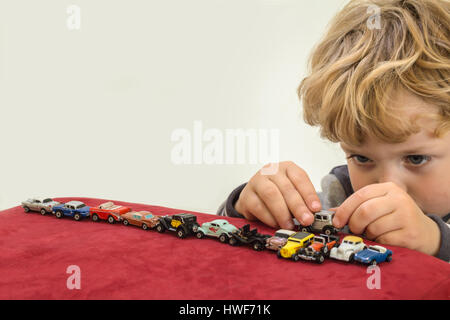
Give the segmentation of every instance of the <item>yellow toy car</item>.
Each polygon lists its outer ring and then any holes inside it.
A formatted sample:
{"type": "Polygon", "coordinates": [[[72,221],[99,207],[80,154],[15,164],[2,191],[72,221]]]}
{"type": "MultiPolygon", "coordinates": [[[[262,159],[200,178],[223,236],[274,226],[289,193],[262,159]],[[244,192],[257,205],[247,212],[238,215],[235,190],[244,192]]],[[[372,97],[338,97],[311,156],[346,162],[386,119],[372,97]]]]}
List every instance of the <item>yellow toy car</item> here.
{"type": "Polygon", "coordinates": [[[311,244],[315,234],[304,232],[297,232],[288,238],[287,242],[282,248],[278,250],[277,255],[280,259],[281,257],[289,259],[290,258],[294,259],[298,255],[296,255],[299,249],[307,247],[311,244]]]}

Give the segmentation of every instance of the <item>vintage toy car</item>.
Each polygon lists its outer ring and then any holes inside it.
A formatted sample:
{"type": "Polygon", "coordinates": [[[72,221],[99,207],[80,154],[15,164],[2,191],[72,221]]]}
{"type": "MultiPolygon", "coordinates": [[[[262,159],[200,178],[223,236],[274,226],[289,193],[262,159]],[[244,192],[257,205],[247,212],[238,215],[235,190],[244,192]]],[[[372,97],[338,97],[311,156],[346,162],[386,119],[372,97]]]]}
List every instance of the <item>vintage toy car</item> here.
{"type": "Polygon", "coordinates": [[[335,212],[325,210],[321,210],[321,211],[314,213],[314,219],[313,223],[309,226],[302,226],[294,217],[294,224],[299,226],[299,230],[306,232],[314,232],[323,233],[327,235],[333,234],[337,233],[340,229],[334,227],[332,222],[335,212]]]}
{"type": "Polygon", "coordinates": [[[140,212],[129,211],[121,215],[121,218],[123,221],[124,226],[133,225],[140,227],[145,230],[155,228],[159,222],[159,216],[153,215],[151,212],[147,211],[138,211],[140,212]]]}
{"type": "Polygon", "coordinates": [[[175,231],[179,238],[184,238],[190,234],[194,234],[198,229],[199,225],[197,222],[197,218],[195,215],[187,213],[181,213],[179,214],[175,214],[171,216],[166,215],[159,218],[158,224],[156,226],[156,230],[161,233],[166,230],[175,231]]]}
{"type": "Polygon", "coordinates": [[[250,230],[250,226],[251,225],[247,224],[233,232],[229,240],[229,244],[233,246],[240,244],[251,245],[253,249],[259,251],[264,249],[267,239],[271,237],[270,235],[261,234],[257,232],[257,229],[250,230]]]}
{"type": "Polygon", "coordinates": [[[90,214],[92,221],[106,220],[110,223],[119,222],[122,220],[121,215],[131,211],[131,209],[127,207],[113,204],[115,203],[110,201],[100,205],[96,207],[90,207],[90,214]]]}
{"type": "Polygon", "coordinates": [[[69,201],[69,202],[55,206],[52,209],[52,213],[58,218],[62,218],[63,216],[67,216],[72,217],[77,221],[81,220],[82,218],[86,218],[90,216],[89,211],[90,210],[89,206],[86,206],[83,202],[77,201],[69,201]]]}
{"type": "Polygon", "coordinates": [[[332,248],[330,252],[330,257],[339,260],[350,262],[352,262],[356,253],[363,250],[367,248],[362,239],[362,238],[355,236],[346,236],[338,247],[332,248]]]}
{"type": "Polygon", "coordinates": [[[40,212],[43,216],[47,213],[51,213],[52,211],[52,207],[53,207],[60,204],[61,203],[53,200],[54,199],[48,198],[31,198],[24,201],[21,204],[25,212],[27,213],[31,211],[35,211],[40,212]]]}
{"type": "Polygon", "coordinates": [[[295,234],[295,231],[282,229],[277,230],[273,236],[267,239],[266,244],[266,248],[268,249],[277,251],[286,244],[288,238],[294,234],[295,234]]]}
{"type": "Polygon", "coordinates": [[[387,248],[377,245],[370,245],[367,249],[357,252],[354,257],[354,260],[361,263],[375,265],[382,262],[389,262],[392,260],[392,256],[393,252],[387,248]]]}
{"type": "Polygon", "coordinates": [[[330,250],[334,247],[338,245],[339,237],[330,235],[321,234],[320,236],[314,236],[312,242],[309,246],[305,248],[301,248],[292,258],[296,261],[300,259],[310,261],[314,261],[318,263],[323,263],[325,258],[329,256],[330,250]]]}
{"type": "Polygon", "coordinates": [[[295,259],[296,255],[295,255],[300,249],[305,247],[311,244],[314,234],[300,231],[301,232],[297,232],[288,238],[287,242],[282,248],[278,250],[277,255],[280,259],[282,257],[288,259],[290,258],[295,259]]]}
{"type": "Polygon", "coordinates": [[[232,232],[238,230],[234,225],[230,224],[227,220],[221,219],[217,219],[210,222],[206,222],[196,229],[196,237],[200,239],[205,236],[215,237],[219,239],[219,241],[223,243],[228,242],[232,232]]]}

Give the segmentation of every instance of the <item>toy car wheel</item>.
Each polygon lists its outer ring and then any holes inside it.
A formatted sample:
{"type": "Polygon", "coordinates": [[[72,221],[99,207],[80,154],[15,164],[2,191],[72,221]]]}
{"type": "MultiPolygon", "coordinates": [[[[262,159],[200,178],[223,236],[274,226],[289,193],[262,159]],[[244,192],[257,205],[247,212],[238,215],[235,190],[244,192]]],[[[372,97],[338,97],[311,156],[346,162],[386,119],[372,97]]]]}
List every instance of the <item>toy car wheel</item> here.
{"type": "Polygon", "coordinates": [[[93,214],[92,217],[92,221],[96,222],[99,221],[99,218],[97,214],[93,214]]]}
{"type": "Polygon", "coordinates": [[[24,207],[24,211],[25,213],[29,213],[30,211],[31,210],[27,207],[24,207]]]}
{"type": "Polygon", "coordinates": [[[59,219],[62,218],[63,215],[61,211],[56,211],[55,215],[57,219],[58,217],[59,219]]]}
{"type": "Polygon", "coordinates": [[[113,216],[109,216],[107,220],[110,224],[114,224],[115,222],[115,220],[113,216]]]}
{"type": "Polygon", "coordinates": [[[328,236],[333,234],[334,232],[334,228],[329,226],[325,226],[327,227],[324,227],[322,231],[323,231],[324,234],[328,235],[328,236]]]}
{"type": "Polygon", "coordinates": [[[182,228],[178,228],[177,232],[177,236],[180,238],[185,238],[186,236],[186,231],[182,228]]]}
{"type": "Polygon", "coordinates": [[[229,244],[233,246],[237,245],[237,240],[236,239],[232,237],[232,238],[229,239],[229,244]]]}
{"type": "Polygon", "coordinates": [[[254,250],[259,251],[263,250],[264,246],[258,241],[255,241],[252,246],[254,250]]]}
{"type": "Polygon", "coordinates": [[[370,265],[375,266],[377,265],[377,261],[376,260],[372,260],[370,263],[370,265]]]}
{"type": "Polygon", "coordinates": [[[356,254],[352,253],[349,257],[348,262],[353,262],[354,258],[354,255],[356,254]]]}
{"type": "Polygon", "coordinates": [[[125,219],[123,221],[123,225],[128,226],[129,225],[129,221],[125,219]]]}
{"type": "Polygon", "coordinates": [[[79,221],[81,220],[81,215],[77,213],[74,215],[74,220],[79,221]]]}
{"type": "Polygon", "coordinates": [[[41,215],[45,215],[47,212],[43,207],[40,211],[41,215]]]}
{"type": "Polygon", "coordinates": [[[202,239],[204,235],[203,233],[199,231],[200,232],[196,232],[196,234],[195,234],[198,239],[202,239]]]}
{"type": "Polygon", "coordinates": [[[165,227],[161,224],[159,224],[156,226],[156,230],[160,233],[163,233],[165,231],[165,227]]]}
{"type": "Polygon", "coordinates": [[[386,262],[390,262],[392,260],[392,256],[390,253],[386,258],[386,262]]]}
{"type": "Polygon", "coordinates": [[[325,258],[323,254],[319,254],[316,259],[316,262],[320,264],[322,264],[324,262],[325,258]]]}
{"type": "Polygon", "coordinates": [[[309,232],[310,234],[311,230],[311,227],[302,227],[301,230],[303,232],[309,232]]]}
{"type": "Polygon", "coordinates": [[[277,258],[281,258],[281,256],[282,258],[281,253],[279,249],[277,252],[277,258]]]}
{"type": "Polygon", "coordinates": [[[226,243],[228,239],[228,236],[225,234],[221,234],[219,238],[219,241],[223,243],[226,243]]]}
{"type": "Polygon", "coordinates": [[[144,223],[142,225],[142,229],[145,230],[147,230],[148,229],[148,225],[144,223]]]}
{"type": "Polygon", "coordinates": [[[322,248],[322,252],[325,254],[329,253],[328,252],[328,248],[326,245],[322,248]]]}
{"type": "Polygon", "coordinates": [[[296,262],[300,260],[300,258],[298,254],[297,253],[292,256],[292,260],[296,262]]]}

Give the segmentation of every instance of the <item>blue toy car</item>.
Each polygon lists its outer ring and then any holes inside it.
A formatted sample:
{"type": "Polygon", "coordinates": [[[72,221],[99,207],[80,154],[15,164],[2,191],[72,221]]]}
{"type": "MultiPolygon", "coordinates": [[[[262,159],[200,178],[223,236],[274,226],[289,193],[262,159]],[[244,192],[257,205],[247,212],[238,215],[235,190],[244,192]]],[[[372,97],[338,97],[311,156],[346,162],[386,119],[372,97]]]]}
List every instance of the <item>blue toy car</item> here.
{"type": "Polygon", "coordinates": [[[71,201],[64,204],[57,205],[52,208],[52,213],[58,218],[62,218],[63,216],[67,216],[71,217],[75,220],[78,221],[82,219],[82,218],[86,218],[90,216],[89,209],[91,208],[87,206],[82,202],[78,201],[71,201]]]}
{"type": "Polygon", "coordinates": [[[373,245],[368,248],[363,250],[356,253],[354,257],[354,260],[365,264],[375,265],[378,263],[385,262],[389,262],[392,260],[392,256],[393,252],[390,250],[381,246],[377,245],[373,245]]]}

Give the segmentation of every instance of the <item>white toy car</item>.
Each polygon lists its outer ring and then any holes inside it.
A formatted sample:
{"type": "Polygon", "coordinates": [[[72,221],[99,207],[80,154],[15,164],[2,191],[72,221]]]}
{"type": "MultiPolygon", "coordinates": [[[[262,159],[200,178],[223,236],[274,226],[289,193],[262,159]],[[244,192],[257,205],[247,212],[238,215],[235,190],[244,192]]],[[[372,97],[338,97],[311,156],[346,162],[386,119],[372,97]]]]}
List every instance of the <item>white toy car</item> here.
{"type": "Polygon", "coordinates": [[[50,198],[31,198],[27,200],[22,202],[21,204],[24,209],[25,212],[27,213],[31,211],[35,211],[40,212],[43,216],[47,213],[51,213],[53,207],[59,205],[60,203],[61,202],[54,201],[50,198]]]}
{"type": "Polygon", "coordinates": [[[330,257],[335,259],[350,262],[352,262],[356,253],[361,251],[367,248],[362,239],[362,238],[355,236],[346,236],[338,247],[332,248],[330,252],[330,257]]]}

